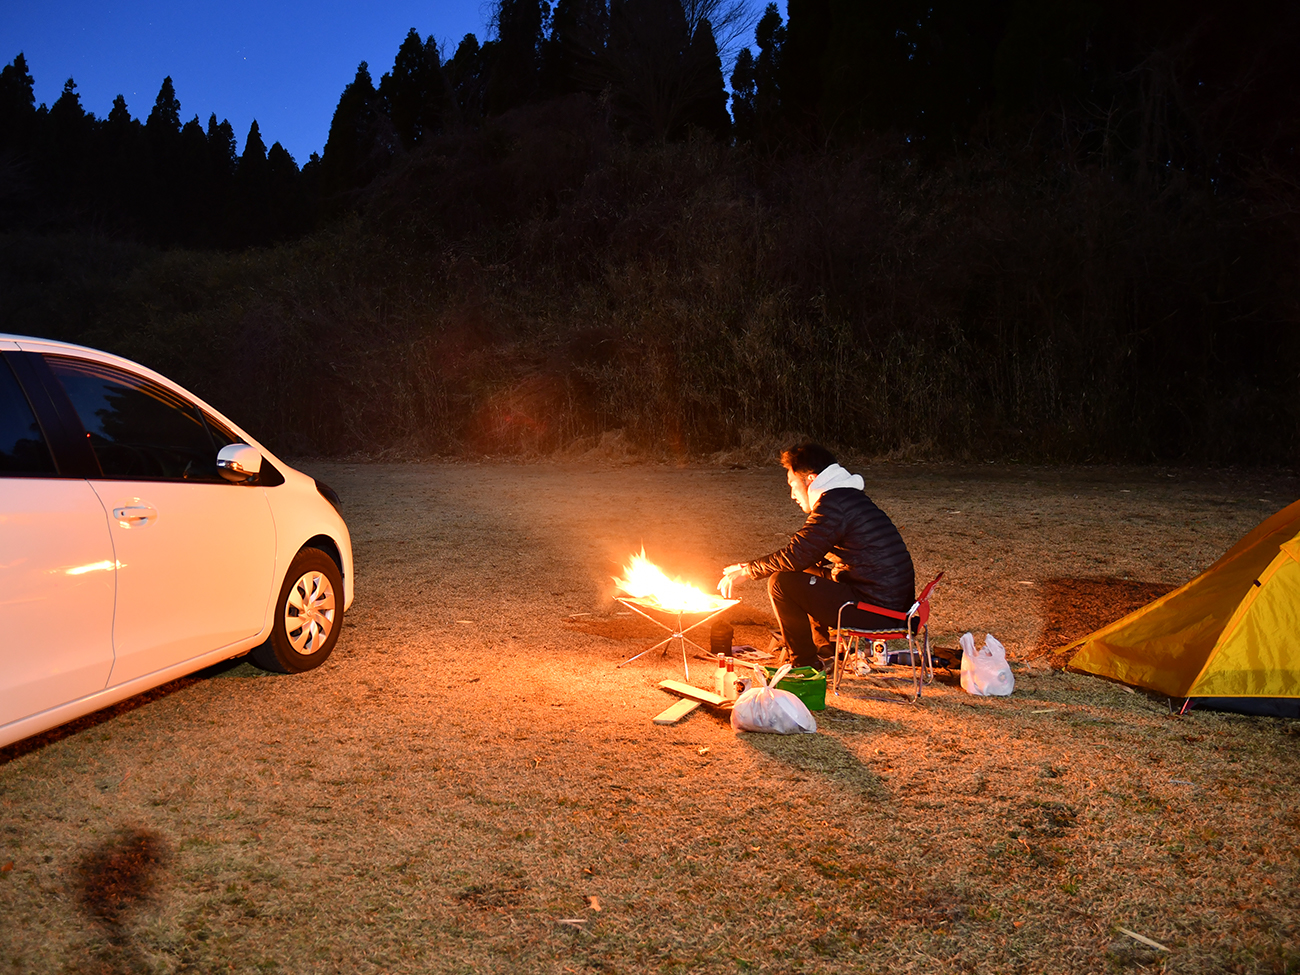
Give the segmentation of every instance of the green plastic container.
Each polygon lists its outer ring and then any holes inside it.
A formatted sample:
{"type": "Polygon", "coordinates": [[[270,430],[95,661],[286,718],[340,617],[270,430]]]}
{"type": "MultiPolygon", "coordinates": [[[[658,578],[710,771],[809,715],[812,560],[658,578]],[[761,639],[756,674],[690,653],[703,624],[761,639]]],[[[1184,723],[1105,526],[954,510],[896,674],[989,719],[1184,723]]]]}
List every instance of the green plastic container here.
{"type": "MultiPolygon", "coordinates": [[[[824,671],[809,667],[794,668],[776,685],[778,688],[789,691],[794,694],[812,711],[824,710],[826,706],[825,702],[827,681],[827,676],[824,671]]],[[[764,667],[769,681],[778,669],[773,667],[764,667]]]]}

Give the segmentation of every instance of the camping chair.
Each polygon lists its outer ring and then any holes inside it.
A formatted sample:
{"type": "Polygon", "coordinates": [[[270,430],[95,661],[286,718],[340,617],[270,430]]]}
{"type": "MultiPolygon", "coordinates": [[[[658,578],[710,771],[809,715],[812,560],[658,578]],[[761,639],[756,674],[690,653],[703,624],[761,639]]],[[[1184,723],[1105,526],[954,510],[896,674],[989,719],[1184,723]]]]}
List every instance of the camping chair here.
{"type": "Polygon", "coordinates": [[[905,613],[871,605],[867,603],[848,601],[841,605],[837,621],[832,680],[832,688],[836,697],[842,676],[842,666],[847,664],[850,654],[875,640],[906,639],[908,644],[908,654],[912,665],[915,690],[914,700],[920,699],[923,683],[933,683],[934,675],[928,631],[931,593],[945,574],[941,571],[922,591],[910,609],[905,613]],[[875,630],[843,626],[843,613],[848,607],[855,607],[859,610],[898,619],[903,622],[900,628],[875,630]]]}

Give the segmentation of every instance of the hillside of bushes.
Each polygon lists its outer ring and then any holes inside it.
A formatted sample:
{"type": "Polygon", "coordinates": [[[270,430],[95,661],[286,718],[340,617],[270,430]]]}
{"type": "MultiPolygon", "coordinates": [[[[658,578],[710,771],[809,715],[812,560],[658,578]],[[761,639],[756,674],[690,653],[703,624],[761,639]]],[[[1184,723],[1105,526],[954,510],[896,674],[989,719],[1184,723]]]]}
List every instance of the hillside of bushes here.
{"type": "MultiPolygon", "coordinates": [[[[319,202],[309,231],[269,246],[184,247],[124,231],[11,221],[0,237],[0,330],[65,338],[125,354],[176,378],[285,454],[404,456],[545,453],[615,438],[650,455],[696,456],[745,449],[795,431],[862,454],[970,459],[1294,464],[1298,445],[1300,180],[1295,148],[1296,71],[1270,47],[1246,62],[1204,26],[1110,50],[1107,73],[1084,64],[1037,101],[996,73],[1018,23],[1008,19],[988,57],[983,99],[935,127],[904,117],[876,117],[866,95],[847,109],[833,81],[862,54],[837,52],[834,16],[854,5],[790,2],[788,21],[759,20],[756,47],[732,63],[732,125],[648,129],[598,63],[567,90],[528,93],[502,110],[426,130],[337,195],[319,202]],[[815,12],[828,14],[820,55],[806,57],[815,12]],[[1191,98],[1211,78],[1221,99],[1191,98]]],[[[1076,28],[1087,39],[1119,36],[1104,10],[1076,28]]],[[[1269,34],[1291,37],[1294,14],[1269,34]]]]}

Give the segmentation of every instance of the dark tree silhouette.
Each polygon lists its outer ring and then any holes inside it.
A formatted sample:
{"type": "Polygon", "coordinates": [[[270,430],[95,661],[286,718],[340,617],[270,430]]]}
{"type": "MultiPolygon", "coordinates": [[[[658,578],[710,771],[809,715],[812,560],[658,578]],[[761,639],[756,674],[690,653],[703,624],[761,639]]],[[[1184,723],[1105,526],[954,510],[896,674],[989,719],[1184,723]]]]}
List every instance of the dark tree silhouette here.
{"type": "Polygon", "coordinates": [[[34,91],[34,80],[29,71],[23,54],[19,53],[12,62],[0,69],[0,149],[25,148],[30,146],[36,118],[34,91]]]}
{"type": "Polygon", "coordinates": [[[612,96],[614,121],[636,139],[680,138],[688,124],[700,125],[704,119],[716,121],[716,93],[723,87],[720,63],[708,21],[701,21],[698,43],[692,36],[680,0],[610,0],[610,39],[605,59],[605,68],[612,96]]]}
{"type": "Polygon", "coordinates": [[[728,93],[723,79],[722,64],[711,23],[706,19],[700,21],[693,33],[684,58],[692,71],[698,74],[698,94],[690,100],[684,112],[684,125],[693,125],[720,138],[727,138],[731,129],[731,119],[727,112],[728,93]]]}
{"type": "Polygon", "coordinates": [[[380,99],[374,87],[366,62],[361,62],[353,81],[344,89],[333,117],[321,161],[320,190],[322,205],[329,209],[337,209],[346,199],[368,183],[382,168],[391,156],[392,148],[391,129],[380,109],[380,99]]]}
{"type": "Polygon", "coordinates": [[[231,225],[238,235],[240,245],[265,245],[273,239],[274,233],[269,173],[266,150],[258,123],[253,120],[235,170],[229,204],[231,225]]]}
{"type": "Polygon", "coordinates": [[[493,20],[497,33],[490,64],[486,89],[486,112],[490,115],[497,115],[524,104],[536,96],[539,90],[544,18],[542,0],[497,0],[493,20]]]}
{"type": "Polygon", "coordinates": [[[832,0],[789,0],[787,7],[789,22],[773,39],[777,54],[773,80],[778,87],[778,112],[795,132],[814,140],[821,135],[820,113],[827,47],[832,29],[832,0]]]}
{"type": "Polygon", "coordinates": [[[731,88],[731,113],[733,118],[735,135],[738,142],[752,142],[757,136],[756,83],[756,64],[752,52],[747,46],[738,52],[730,80],[731,88]]]}
{"type": "Polygon", "coordinates": [[[182,126],[179,136],[175,160],[177,183],[176,210],[173,215],[176,239],[188,246],[210,247],[219,245],[221,226],[212,220],[207,198],[209,183],[207,174],[208,156],[207,137],[197,115],[182,126]]]}
{"type": "Polygon", "coordinates": [[[48,112],[41,151],[42,162],[40,177],[54,206],[52,216],[58,226],[73,224],[90,216],[91,204],[87,191],[90,180],[91,144],[94,131],[94,118],[83,110],[74,79],[68,78],[60,96],[48,112]]]}
{"type": "Polygon", "coordinates": [[[495,45],[491,42],[482,46],[473,33],[465,35],[459,44],[452,58],[446,65],[446,74],[452,91],[458,124],[462,126],[472,125],[482,118],[485,110],[485,95],[488,65],[495,45]]]}
{"type": "Polygon", "coordinates": [[[448,90],[437,45],[432,36],[422,42],[417,31],[412,27],[399,49],[392,71],[383,75],[378,90],[384,111],[388,116],[402,148],[411,149],[418,145],[427,137],[441,131],[448,106],[448,90]]]}
{"type": "Polygon", "coordinates": [[[769,145],[775,144],[781,137],[784,103],[783,89],[787,30],[781,20],[775,3],[769,3],[756,27],[755,40],[760,52],[754,62],[754,85],[753,110],[759,141],[769,145]]]}
{"type": "Polygon", "coordinates": [[[268,151],[266,160],[267,182],[270,202],[269,209],[270,216],[268,242],[278,242],[292,239],[309,230],[311,222],[305,184],[298,166],[290,153],[277,140],[268,151]]]}
{"type": "Polygon", "coordinates": [[[609,14],[607,0],[557,0],[551,19],[551,33],[542,46],[542,63],[539,84],[545,95],[561,95],[579,92],[598,93],[606,82],[602,64],[609,36],[609,14]]]}
{"type": "Polygon", "coordinates": [[[207,128],[208,168],[215,185],[223,187],[233,175],[237,161],[237,145],[232,126],[228,120],[217,121],[216,113],[211,113],[207,128]]]}
{"type": "Polygon", "coordinates": [[[168,75],[163,81],[153,107],[146,121],[146,127],[149,131],[163,133],[169,135],[180,131],[180,102],[176,95],[172,78],[168,75]]]}

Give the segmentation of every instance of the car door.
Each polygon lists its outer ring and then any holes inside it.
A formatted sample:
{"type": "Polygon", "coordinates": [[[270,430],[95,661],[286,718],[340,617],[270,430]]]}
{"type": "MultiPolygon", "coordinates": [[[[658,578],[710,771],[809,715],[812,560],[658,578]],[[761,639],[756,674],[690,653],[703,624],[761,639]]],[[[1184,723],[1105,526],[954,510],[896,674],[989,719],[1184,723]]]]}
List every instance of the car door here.
{"type": "MultiPolygon", "coordinates": [[[[56,429],[47,436],[13,369],[14,364],[22,371],[23,353],[9,352],[0,356],[0,726],[103,690],[113,663],[111,632],[114,604],[116,565],[104,507],[86,479],[69,470],[58,470],[49,443],[60,438],[56,429]]],[[[48,424],[57,427],[58,418],[47,409],[42,412],[48,424]]],[[[34,397],[45,394],[38,382],[28,389],[34,397]]]]}
{"type": "Polygon", "coordinates": [[[180,394],[150,379],[112,365],[70,356],[46,355],[46,361],[69,397],[103,473],[90,483],[108,513],[117,564],[117,592],[113,626],[114,665],[108,683],[112,687],[258,634],[263,625],[272,593],[275,556],[275,531],[269,504],[261,487],[228,482],[216,471],[217,446],[200,410],[180,394]]]}

